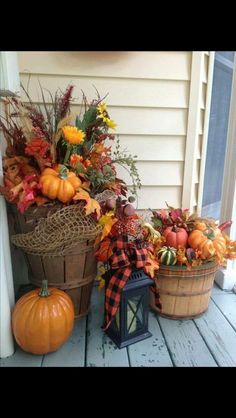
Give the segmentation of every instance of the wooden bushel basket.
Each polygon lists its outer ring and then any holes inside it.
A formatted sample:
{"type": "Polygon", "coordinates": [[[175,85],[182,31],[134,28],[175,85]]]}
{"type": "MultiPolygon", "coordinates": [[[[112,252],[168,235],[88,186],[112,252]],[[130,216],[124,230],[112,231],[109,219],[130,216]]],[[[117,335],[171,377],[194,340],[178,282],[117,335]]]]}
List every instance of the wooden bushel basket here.
{"type": "Polygon", "coordinates": [[[157,273],[156,283],[160,294],[160,301],[162,305],[162,309],[161,311],[155,306],[153,293],[150,291],[150,307],[160,315],[172,319],[191,319],[201,315],[208,309],[209,301],[214,281],[215,274],[219,266],[212,262],[210,262],[193,268],[189,271],[185,266],[167,266],[161,265],[157,273]]]}
{"type": "MultiPolygon", "coordinates": [[[[47,279],[49,287],[56,287],[66,292],[71,298],[73,302],[75,310],[75,318],[80,318],[86,315],[89,311],[91,294],[93,285],[97,272],[97,261],[94,255],[94,240],[85,240],[74,247],[65,251],[65,256],[44,256],[32,255],[24,252],[25,257],[30,273],[30,281],[36,286],[41,287],[42,279],[47,279]]],[[[45,207],[42,206],[35,211],[35,208],[29,208],[24,214],[20,214],[14,207],[13,212],[15,227],[15,233],[24,233],[32,231],[37,225],[40,218],[45,218],[50,210],[50,214],[61,208],[59,206],[45,207]]]]}

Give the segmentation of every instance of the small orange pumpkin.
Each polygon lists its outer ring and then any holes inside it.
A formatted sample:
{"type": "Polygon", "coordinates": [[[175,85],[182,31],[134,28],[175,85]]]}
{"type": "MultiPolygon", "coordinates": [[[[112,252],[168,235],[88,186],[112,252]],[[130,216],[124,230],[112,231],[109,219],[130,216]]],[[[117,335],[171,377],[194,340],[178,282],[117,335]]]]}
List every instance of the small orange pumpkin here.
{"type": "Polygon", "coordinates": [[[173,227],[168,227],[164,230],[163,235],[165,237],[166,241],[166,246],[173,247],[177,249],[178,249],[179,246],[187,247],[188,235],[185,229],[184,228],[180,228],[174,225],[173,227]]]}
{"type": "Polygon", "coordinates": [[[53,200],[57,198],[59,200],[64,203],[69,203],[76,193],[76,191],[82,184],[81,180],[77,177],[75,173],[69,171],[66,167],[62,165],[58,165],[57,169],[48,168],[44,169],[40,178],[41,191],[43,195],[53,200]]]}
{"type": "Polygon", "coordinates": [[[24,351],[36,354],[46,354],[57,350],[60,346],[66,342],[72,332],[74,320],[74,307],[71,299],[64,291],[54,288],[47,288],[47,280],[42,280],[42,289],[36,289],[29,292],[20,298],[15,305],[12,315],[12,327],[14,336],[18,344],[24,351]]]}
{"type": "Polygon", "coordinates": [[[212,229],[210,228],[203,230],[196,229],[191,232],[188,239],[188,243],[193,250],[198,249],[201,253],[201,258],[206,259],[211,257],[215,255],[220,259],[225,254],[226,250],[226,243],[224,238],[219,228],[212,229]]]}

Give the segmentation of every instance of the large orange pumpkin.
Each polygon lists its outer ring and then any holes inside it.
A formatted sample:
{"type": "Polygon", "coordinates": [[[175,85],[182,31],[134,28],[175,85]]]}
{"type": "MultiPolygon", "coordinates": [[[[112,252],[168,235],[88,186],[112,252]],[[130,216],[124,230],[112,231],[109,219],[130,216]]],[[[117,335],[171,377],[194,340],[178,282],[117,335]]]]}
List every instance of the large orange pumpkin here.
{"type": "Polygon", "coordinates": [[[44,169],[40,178],[41,191],[43,195],[53,200],[57,198],[59,200],[64,203],[69,202],[74,196],[77,190],[82,184],[81,180],[77,177],[75,173],[69,171],[66,167],[62,165],[58,165],[57,169],[48,168],[44,169]]]}
{"type": "Polygon", "coordinates": [[[214,229],[210,228],[209,229],[201,230],[197,229],[192,231],[189,236],[188,240],[188,244],[189,244],[191,248],[199,250],[201,253],[200,255],[202,259],[206,259],[216,255],[220,260],[226,251],[226,242],[219,228],[214,229]]]}
{"type": "Polygon", "coordinates": [[[164,230],[163,235],[165,237],[166,241],[166,246],[173,247],[177,249],[178,249],[178,246],[187,247],[188,235],[185,229],[174,226],[172,227],[168,227],[164,230]]]}
{"type": "Polygon", "coordinates": [[[12,325],[13,333],[18,344],[24,351],[36,354],[46,354],[57,350],[60,346],[66,342],[72,332],[74,320],[74,307],[71,299],[64,291],[54,288],[47,288],[47,281],[43,280],[42,285],[42,289],[36,289],[29,292],[19,299],[14,308],[12,315],[12,325]]]}

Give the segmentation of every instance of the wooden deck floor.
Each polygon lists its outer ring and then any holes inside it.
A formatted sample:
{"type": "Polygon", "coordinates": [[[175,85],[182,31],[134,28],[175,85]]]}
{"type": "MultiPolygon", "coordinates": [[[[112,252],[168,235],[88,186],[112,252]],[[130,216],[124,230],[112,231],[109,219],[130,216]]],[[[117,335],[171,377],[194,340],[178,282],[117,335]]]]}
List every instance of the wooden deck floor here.
{"type": "Polygon", "coordinates": [[[152,333],[152,337],[119,350],[101,329],[103,313],[103,292],[99,292],[97,288],[93,289],[91,313],[85,318],[75,322],[73,333],[69,341],[58,351],[44,356],[31,355],[23,352],[18,346],[14,355],[8,358],[0,360],[0,367],[19,367],[23,366],[32,367],[120,367],[227,367],[236,366],[236,294],[229,292],[224,292],[215,285],[208,310],[203,316],[194,320],[169,320],[158,316],[150,311],[149,324],[149,329],[152,333]]]}

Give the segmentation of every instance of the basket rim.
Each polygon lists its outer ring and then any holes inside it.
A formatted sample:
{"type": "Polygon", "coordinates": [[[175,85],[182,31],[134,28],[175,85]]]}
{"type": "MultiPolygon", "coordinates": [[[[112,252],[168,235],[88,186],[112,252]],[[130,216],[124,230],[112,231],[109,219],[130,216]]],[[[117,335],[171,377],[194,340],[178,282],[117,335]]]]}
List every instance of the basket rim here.
{"type": "Polygon", "coordinates": [[[187,271],[189,272],[193,271],[209,269],[210,268],[217,267],[217,263],[213,261],[214,262],[210,262],[202,264],[201,265],[192,267],[191,270],[187,270],[187,266],[173,265],[174,266],[169,265],[169,266],[161,264],[157,273],[161,270],[183,271],[187,271]]]}

